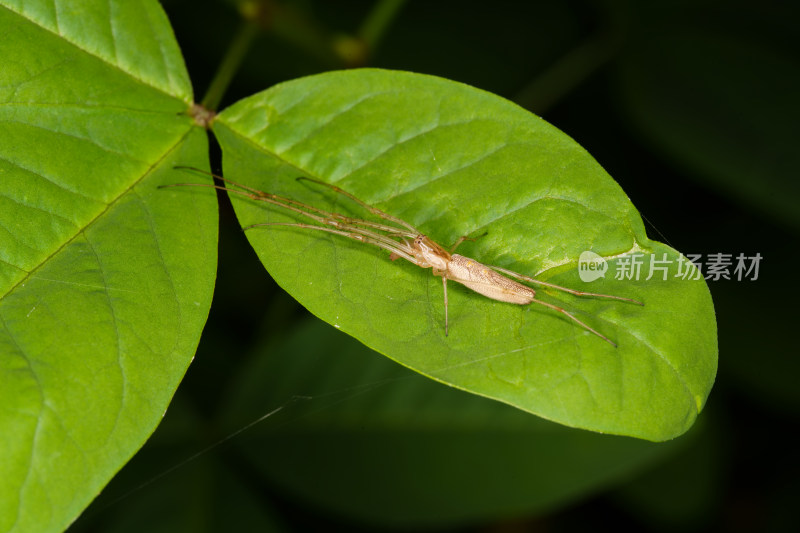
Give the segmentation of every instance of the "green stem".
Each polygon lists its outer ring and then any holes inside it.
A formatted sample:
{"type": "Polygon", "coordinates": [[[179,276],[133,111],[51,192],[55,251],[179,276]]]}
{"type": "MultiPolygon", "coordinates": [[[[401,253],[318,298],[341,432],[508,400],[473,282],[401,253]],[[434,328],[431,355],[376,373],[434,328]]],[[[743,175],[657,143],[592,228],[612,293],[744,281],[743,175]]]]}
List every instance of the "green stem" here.
{"type": "Polygon", "coordinates": [[[406,0],[378,0],[362,24],[357,34],[371,52],[375,50],[383,36],[397,14],[406,2],[406,0]]]}
{"type": "Polygon", "coordinates": [[[625,41],[628,31],[631,7],[628,0],[603,0],[598,3],[601,8],[598,14],[600,21],[597,32],[561,58],[520,91],[514,99],[519,105],[537,113],[542,114],[585,81],[616,56],[625,41]]]}
{"type": "Polygon", "coordinates": [[[201,103],[204,108],[211,110],[216,110],[233,77],[237,71],[252,43],[259,31],[259,27],[257,23],[251,20],[246,20],[241,25],[218,68],[216,73],[201,103]]]}
{"type": "Polygon", "coordinates": [[[589,39],[562,57],[558,61],[523,88],[514,99],[516,103],[538,114],[542,114],[552,107],[555,103],[577,87],[613,57],[618,47],[617,39],[604,35],[589,39]]]}

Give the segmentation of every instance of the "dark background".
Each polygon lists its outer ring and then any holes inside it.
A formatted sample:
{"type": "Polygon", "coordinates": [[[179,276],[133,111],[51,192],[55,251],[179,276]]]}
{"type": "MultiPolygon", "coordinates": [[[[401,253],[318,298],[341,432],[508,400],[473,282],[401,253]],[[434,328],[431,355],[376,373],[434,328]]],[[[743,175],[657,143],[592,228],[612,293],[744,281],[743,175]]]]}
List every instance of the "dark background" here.
{"type": "MultiPolygon", "coordinates": [[[[797,428],[800,399],[797,329],[798,236],[800,232],[800,145],[799,4],[792,2],[575,0],[555,2],[403,1],[372,50],[357,41],[360,26],[377,2],[369,2],[284,1],[249,4],[249,9],[261,9],[262,30],[225,95],[219,109],[280,82],[328,70],[360,66],[400,69],[442,76],[499,94],[543,117],[585,147],[618,182],[648,222],[648,234],[685,253],[762,254],[758,280],[709,281],[718,319],[720,371],[692,441],[659,461],[615,481],[527,515],[499,516],[436,530],[479,531],[571,531],[606,526],[658,530],[784,531],[796,528],[799,468],[797,428]]],[[[250,494],[241,498],[269,509],[269,528],[292,530],[343,527],[351,530],[394,529],[395,524],[365,524],[345,513],[319,507],[281,490],[250,472],[231,441],[248,438],[244,432],[172,471],[166,471],[231,433],[217,424],[223,386],[253,346],[315,319],[272,283],[243,237],[226,199],[222,198],[219,275],[210,317],[197,355],[161,428],[76,524],[75,530],[136,530],[131,516],[168,515],[170,527],[190,531],[257,528],[242,511],[238,525],[225,518],[197,517],[193,482],[205,462],[216,461],[244,480],[250,494]],[[153,497],[174,486],[181,497],[153,497]]],[[[242,21],[234,2],[163,1],[200,100],[242,21]]],[[[220,155],[212,140],[213,166],[219,167],[220,155]]],[[[209,517],[218,501],[203,502],[209,517]]]]}

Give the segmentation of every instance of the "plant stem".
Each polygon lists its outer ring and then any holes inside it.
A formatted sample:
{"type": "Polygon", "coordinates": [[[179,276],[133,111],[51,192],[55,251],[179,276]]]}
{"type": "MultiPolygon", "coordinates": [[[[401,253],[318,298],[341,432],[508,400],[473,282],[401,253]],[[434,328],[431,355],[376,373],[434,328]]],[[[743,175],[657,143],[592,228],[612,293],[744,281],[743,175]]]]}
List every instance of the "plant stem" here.
{"type": "Polygon", "coordinates": [[[233,77],[240,66],[259,30],[258,24],[252,20],[244,20],[237,32],[218,68],[216,73],[201,103],[204,108],[211,110],[216,110],[233,77]]]}
{"type": "Polygon", "coordinates": [[[357,34],[364,43],[369,51],[372,52],[376,49],[386,30],[390,25],[397,14],[406,2],[406,0],[378,0],[362,24],[357,34]]]}
{"type": "Polygon", "coordinates": [[[598,14],[601,21],[597,32],[563,56],[520,91],[513,100],[520,105],[538,114],[542,114],[614,58],[624,43],[629,25],[630,9],[629,2],[622,0],[608,0],[599,2],[602,9],[598,14]]]}
{"type": "Polygon", "coordinates": [[[569,52],[528,84],[514,97],[514,101],[520,105],[538,114],[543,114],[559,100],[578,86],[613,57],[617,47],[616,40],[606,36],[596,36],[588,40],[569,52]]]}

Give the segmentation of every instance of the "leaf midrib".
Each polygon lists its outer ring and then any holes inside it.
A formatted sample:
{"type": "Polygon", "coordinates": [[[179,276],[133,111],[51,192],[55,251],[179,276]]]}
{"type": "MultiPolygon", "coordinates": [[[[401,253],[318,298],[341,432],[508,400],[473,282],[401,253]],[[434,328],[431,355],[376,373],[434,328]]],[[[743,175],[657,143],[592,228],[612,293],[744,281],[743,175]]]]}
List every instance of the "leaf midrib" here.
{"type": "Polygon", "coordinates": [[[186,132],[177,139],[159,158],[154,161],[140,177],[134,180],[125,188],[120,191],[117,196],[112,199],[106,204],[105,208],[98,212],[93,218],[89,220],[71,236],[44,258],[24,276],[14,284],[10,286],[8,290],[0,295],[0,302],[4,299],[18,287],[31,279],[32,275],[45,265],[53,258],[69,245],[93,224],[102,217],[121,199],[131,192],[133,188],[143,181],[146,178],[172,153],[180,146],[193,129],[187,128],[186,132]]]}
{"type": "MultiPolygon", "coordinates": [[[[85,48],[66,36],[56,32],[42,25],[35,20],[30,18],[24,14],[3,5],[0,8],[5,9],[40,29],[47,32],[91,57],[109,66],[115,70],[124,74],[134,80],[169,97],[184,101],[179,95],[169,93],[163,88],[155,86],[147,80],[137,77],[132,73],[123,69],[120,65],[115,64],[85,48]]],[[[190,87],[188,95],[190,101],[193,100],[193,95],[190,87]]],[[[116,53],[116,38],[114,41],[116,53]]]]}

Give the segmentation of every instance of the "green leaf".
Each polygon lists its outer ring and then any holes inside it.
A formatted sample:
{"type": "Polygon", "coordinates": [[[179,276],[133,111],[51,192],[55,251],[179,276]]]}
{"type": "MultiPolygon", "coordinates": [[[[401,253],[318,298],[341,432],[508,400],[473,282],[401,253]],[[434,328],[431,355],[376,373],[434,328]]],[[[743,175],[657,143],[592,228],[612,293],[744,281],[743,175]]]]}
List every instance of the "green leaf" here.
{"type": "Polygon", "coordinates": [[[0,531],[59,531],[67,526],[154,431],[192,357],[209,309],[216,261],[216,209],[214,196],[193,196],[157,189],[158,184],[175,182],[175,162],[205,165],[206,138],[186,113],[192,93],[180,54],[164,14],[156,2],[25,2],[0,5],[0,55],[5,59],[0,74],[0,394],[0,531]]]}
{"type": "MultiPolygon", "coordinates": [[[[458,249],[463,255],[568,287],[633,298],[645,303],[645,307],[609,300],[579,298],[549,290],[536,293],[543,300],[563,306],[618,343],[617,349],[542,305],[520,306],[492,301],[454,283],[449,284],[450,336],[445,336],[441,281],[406,261],[390,261],[385,251],[339,236],[301,228],[280,227],[249,229],[248,237],[273,278],[311,312],[400,363],[443,383],[505,402],[538,415],[571,426],[656,440],[668,439],[687,431],[704,405],[716,373],[717,344],[713,306],[704,280],[688,281],[676,276],[680,253],[647,238],[640,217],[622,190],[580,146],[544,121],[494,95],[442,79],[401,72],[362,70],[323,74],[282,84],[238,103],[220,114],[213,128],[223,148],[225,173],[229,178],[325,209],[363,217],[365,210],[328,189],[293,178],[303,175],[334,183],[368,203],[412,223],[445,247],[463,235],[489,234],[458,249]],[[586,249],[608,258],[609,274],[588,286],[579,280],[576,260],[586,249]],[[614,280],[615,267],[638,253],[644,264],[638,281],[614,280]],[[652,259],[670,261],[666,279],[645,280],[652,259]]],[[[235,196],[233,201],[241,224],[298,221],[292,214],[269,205],[235,196]]]]}
{"type": "Polygon", "coordinates": [[[665,445],[580,431],[549,423],[503,404],[441,386],[370,352],[357,342],[318,322],[301,325],[280,341],[266,342],[255,350],[229,388],[230,399],[219,417],[234,431],[278,407],[284,408],[235,439],[255,471],[260,473],[272,484],[310,504],[363,523],[396,529],[440,529],[547,512],[604,489],[684,448],[684,438],[665,445]]]}

